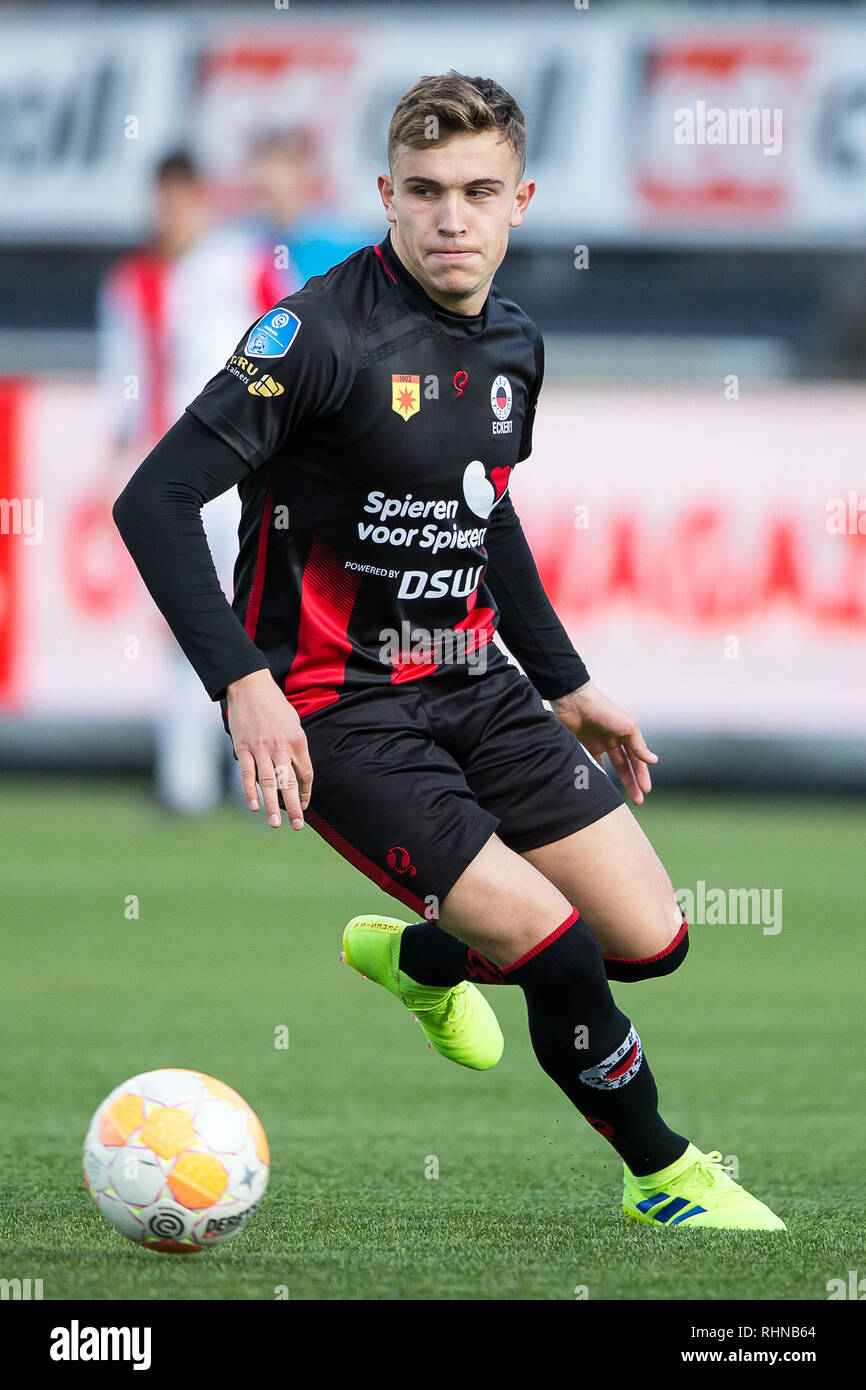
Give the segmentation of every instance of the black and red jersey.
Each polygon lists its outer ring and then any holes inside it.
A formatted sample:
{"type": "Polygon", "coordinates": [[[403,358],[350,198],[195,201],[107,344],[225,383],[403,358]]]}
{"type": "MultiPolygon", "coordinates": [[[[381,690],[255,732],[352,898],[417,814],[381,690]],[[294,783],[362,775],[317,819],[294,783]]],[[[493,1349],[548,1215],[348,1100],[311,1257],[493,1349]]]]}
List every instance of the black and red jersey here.
{"type": "Polygon", "coordinates": [[[480,315],[460,317],[435,304],[401,264],[389,241],[363,249],[274,307],[249,329],[226,364],[143,461],[113,506],[113,517],[150,593],[211,698],[222,701],[228,684],[267,667],[303,716],[334,703],[347,692],[392,688],[462,662],[478,676],[495,627],[542,696],[552,699],[581,687],[589,675],[549,602],[507,489],[512,468],[530,453],[532,425],[543,369],[541,336],[519,308],[492,289],[480,315]],[[232,605],[220,587],[202,524],[201,506],[237,484],[243,502],[232,605]]]}
{"type": "Polygon", "coordinates": [[[498,607],[485,581],[489,530],[507,492],[511,469],[530,453],[532,423],[544,368],[541,334],[520,308],[492,288],[480,315],[455,315],[435,304],[402,265],[388,239],[363,249],[279,303],[246,333],[225,366],[187,408],[239,454],[251,470],[239,483],[242,507],[233,609],[302,717],[361,687],[423,678],[449,649],[441,634],[461,634],[461,648],[470,653],[492,640],[498,607]]]}

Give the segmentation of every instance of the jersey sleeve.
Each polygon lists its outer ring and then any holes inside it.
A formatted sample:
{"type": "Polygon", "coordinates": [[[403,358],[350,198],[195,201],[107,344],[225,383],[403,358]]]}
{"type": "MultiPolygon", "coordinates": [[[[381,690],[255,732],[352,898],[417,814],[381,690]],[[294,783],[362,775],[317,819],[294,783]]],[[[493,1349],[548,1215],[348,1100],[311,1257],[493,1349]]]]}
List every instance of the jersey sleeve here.
{"type": "Polygon", "coordinates": [[[533,324],[533,342],[535,354],[536,374],[527,404],[523,425],[517,462],[519,463],[530,456],[532,449],[532,436],[539,395],[543,380],[544,372],[544,350],[543,339],[533,324]]]}
{"type": "Polygon", "coordinates": [[[251,470],[269,458],[302,426],[337,409],[348,394],[356,371],[349,326],[344,316],[332,310],[326,296],[312,296],[301,291],[272,308],[247,331],[221,371],[215,374],[186,409],[237,452],[251,470]]]}
{"type": "Polygon", "coordinates": [[[190,414],[184,413],[144,460],[114,504],[113,518],[148,590],[180,646],[213,701],[224,697],[226,685],[268,665],[265,658],[249,637],[220,586],[201,518],[201,506],[236,485],[250,471],[234,450],[190,414]]]}
{"type": "Polygon", "coordinates": [[[573,692],[589,680],[589,673],[556,614],[544,589],[532,553],[508,493],[493,511],[487,538],[488,564],[484,579],[500,611],[498,630],[503,640],[542,697],[551,701],[573,692]]]}

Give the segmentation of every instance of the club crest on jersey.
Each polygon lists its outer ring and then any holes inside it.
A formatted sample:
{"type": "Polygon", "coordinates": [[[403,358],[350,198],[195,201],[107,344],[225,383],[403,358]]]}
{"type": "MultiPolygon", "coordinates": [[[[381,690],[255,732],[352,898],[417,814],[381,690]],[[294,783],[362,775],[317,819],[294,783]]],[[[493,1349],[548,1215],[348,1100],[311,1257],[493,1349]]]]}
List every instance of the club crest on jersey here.
{"type": "Polygon", "coordinates": [[[245,350],[248,356],[274,358],[284,356],[292,345],[301,324],[299,317],[290,310],[280,307],[271,310],[261,318],[251,331],[248,337],[245,350]]]}
{"type": "Polygon", "coordinates": [[[494,507],[504,495],[507,489],[510,471],[510,467],[494,467],[488,474],[483,463],[479,460],[473,460],[466,466],[463,476],[463,492],[466,503],[474,514],[485,519],[489,516],[494,507]]]}
{"type": "Polygon", "coordinates": [[[420,379],[418,375],[394,374],[392,378],[392,410],[398,414],[402,419],[407,421],[420,410],[420,379]]]}
{"type": "Polygon", "coordinates": [[[507,377],[499,374],[493,381],[491,389],[491,406],[494,413],[499,420],[506,420],[510,414],[512,403],[512,389],[507,377]]]}

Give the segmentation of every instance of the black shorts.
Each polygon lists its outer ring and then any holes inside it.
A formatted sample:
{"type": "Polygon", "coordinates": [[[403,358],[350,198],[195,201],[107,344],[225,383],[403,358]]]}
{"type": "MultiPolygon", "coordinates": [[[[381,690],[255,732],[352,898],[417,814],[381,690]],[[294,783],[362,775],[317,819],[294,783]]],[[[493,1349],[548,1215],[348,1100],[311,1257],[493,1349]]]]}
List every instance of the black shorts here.
{"type": "Polygon", "coordinates": [[[470,674],[465,667],[443,667],[430,676],[399,685],[373,687],[348,696],[302,720],[314,771],[312,798],[305,815],[310,826],[377,885],[429,920],[435,919],[448,892],[494,832],[518,853],[554,842],[598,820],[623,803],[612,782],[579,742],[546,707],[530,682],[493,647],[485,673],[470,674]]]}

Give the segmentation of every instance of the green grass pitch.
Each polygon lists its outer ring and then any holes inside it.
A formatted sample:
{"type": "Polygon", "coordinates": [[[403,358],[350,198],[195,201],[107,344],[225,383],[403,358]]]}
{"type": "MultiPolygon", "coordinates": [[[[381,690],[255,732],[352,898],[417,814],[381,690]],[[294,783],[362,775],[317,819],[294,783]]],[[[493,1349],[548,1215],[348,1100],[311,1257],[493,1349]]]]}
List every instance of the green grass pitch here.
{"type": "Polygon", "coordinates": [[[369,910],[404,913],[310,832],[274,832],[236,803],[209,821],[189,824],[161,817],[138,782],[83,783],[14,779],[0,793],[3,964],[0,1003],[3,1133],[0,1162],[0,1277],[43,1279],[44,1298],[273,1299],[280,1289],[291,1299],[574,1299],[580,1287],[593,1299],[825,1300],[827,1280],[866,1270],[861,1120],[857,1094],[865,1063],[856,966],[863,937],[862,808],[854,802],[689,797],[658,789],[640,816],[677,885],[782,888],[783,929],[766,936],[759,925],[694,925],[686,967],[669,979],[614,987],[617,1000],[638,1026],[657,1078],[667,1121],[703,1147],[738,1157],[741,1180],[785,1218],[789,1235],[669,1232],[624,1221],[619,1161],[534,1063],[519,989],[489,989],[507,1037],[504,1060],[488,1075],[466,1072],[427,1050],[419,1028],[388,994],[339,964],[340,932],[349,916],[369,910]],[[92,1112],[108,1091],[135,1072],[163,1066],[189,1066],[222,1078],[248,1098],[266,1126],[273,1154],[269,1193],[252,1225],[219,1249],[181,1259],[142,1251],[119,1236],[91,1207],[80,1173],[80,1145],[92,1112]],[[128,895],[139,898],[138,919],[124,915],[128,895]],[[274,1046],[280,1028],[288,1029],[288,1049],[274,1046]]]}

